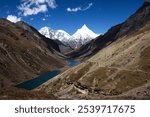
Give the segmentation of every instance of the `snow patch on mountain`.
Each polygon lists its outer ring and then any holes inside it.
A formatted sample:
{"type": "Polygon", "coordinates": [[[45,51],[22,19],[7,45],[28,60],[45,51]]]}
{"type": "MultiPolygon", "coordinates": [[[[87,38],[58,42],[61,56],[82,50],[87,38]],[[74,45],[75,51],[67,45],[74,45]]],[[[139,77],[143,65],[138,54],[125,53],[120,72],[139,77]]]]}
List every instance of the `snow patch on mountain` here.
{"type": "Polygon", "coordinates": [[[66,32],[62,30],[55,30],[51,29],[48,27],[44,27],[39,30],[40,33],[48,38],[56,40],[65,41],[69,39],[70,39],[71,36],[66,32]]]}

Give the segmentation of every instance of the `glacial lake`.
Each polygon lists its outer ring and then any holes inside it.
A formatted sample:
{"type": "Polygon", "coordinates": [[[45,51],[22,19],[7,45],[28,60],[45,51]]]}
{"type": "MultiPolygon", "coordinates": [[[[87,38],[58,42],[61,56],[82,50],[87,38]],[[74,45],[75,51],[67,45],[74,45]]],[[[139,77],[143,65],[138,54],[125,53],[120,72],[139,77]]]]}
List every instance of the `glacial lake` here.
{"type": "MultiPolygon", "coordinates": [[[[15,86],[18,88],[22,88],[28,90],[32,90],[36,88],[47,81],[60,74],[60,70],[58,69],[56,70],[50,71],[42,74],[39,76],[35,78],[24,82],[17,85],[15,86]]],[[[67,66],[73,67],[74,66],[78,65],[80,62],[76,60],[68,60],[68,62],[67,66]]]]}

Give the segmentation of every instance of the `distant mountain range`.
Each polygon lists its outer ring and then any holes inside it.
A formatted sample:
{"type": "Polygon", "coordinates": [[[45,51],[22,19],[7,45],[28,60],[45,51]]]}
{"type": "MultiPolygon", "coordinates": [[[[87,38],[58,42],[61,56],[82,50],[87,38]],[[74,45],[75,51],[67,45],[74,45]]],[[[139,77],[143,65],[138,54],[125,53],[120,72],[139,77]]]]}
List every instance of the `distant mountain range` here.
{"type": "Polygon", "coordinates": [[[72,36],[63,30],[55,30],[51,29],[48,27],[44,27],[39,30],[40,33],[48,38],[55,40],[59,40],[60,41],[66,45],[68,45],[72,47],[73,48],[78,48],[90,41],[100,35],[96,34],[91,30],[84,24],[81,28],[76,31],[72,36]]]}

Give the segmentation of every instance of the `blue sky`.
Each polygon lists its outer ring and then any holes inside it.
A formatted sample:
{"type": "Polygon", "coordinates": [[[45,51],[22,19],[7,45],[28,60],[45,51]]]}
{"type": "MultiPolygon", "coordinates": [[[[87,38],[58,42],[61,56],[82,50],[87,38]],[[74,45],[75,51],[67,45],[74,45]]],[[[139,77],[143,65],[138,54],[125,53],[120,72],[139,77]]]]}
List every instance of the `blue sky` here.
{"type": "Polygon", "coordinates": [[[13,19],[14,21],[21,20],[25,21],[26,22],[34,27],[39,30],[41,28],[45,26],[47,26],[53,29],[60,29],[64,30],[70,34],[73,34],[77,29],[82,27],[83,24],[85,24],[97,34],[101,33],[105,33],[110,27],[120,23],[127,19],[131,14],[132,14],[143,4],[144,0],[1,0],[0,5],[0,17],[8,18],[9,15],[9,19],[13,19]]]}

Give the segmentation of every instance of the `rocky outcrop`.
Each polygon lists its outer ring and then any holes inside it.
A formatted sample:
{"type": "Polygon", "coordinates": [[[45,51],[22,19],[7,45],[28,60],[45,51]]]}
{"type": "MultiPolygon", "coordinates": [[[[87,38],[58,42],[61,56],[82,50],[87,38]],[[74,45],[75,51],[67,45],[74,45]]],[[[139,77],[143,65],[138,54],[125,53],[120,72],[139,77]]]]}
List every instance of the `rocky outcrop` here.
{"type": "Polygon", "coordinates": [[[37,38],[34,39],[38,42],[40,43],[42,42],[39,42],[40,40],[44,41],[47,47],[50,51],[56,50],[56,51],[60,52],[60,50],[58,44],[53,40],[47,38],[39,33],[34,27],[30,26],[26,23],[24,21],[20,21],[16,23],[16,27],[17,26],[20,28],[33,35],[37,38]]]}

